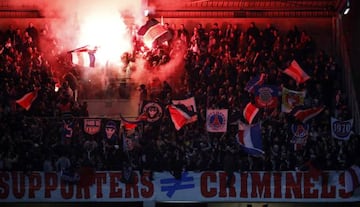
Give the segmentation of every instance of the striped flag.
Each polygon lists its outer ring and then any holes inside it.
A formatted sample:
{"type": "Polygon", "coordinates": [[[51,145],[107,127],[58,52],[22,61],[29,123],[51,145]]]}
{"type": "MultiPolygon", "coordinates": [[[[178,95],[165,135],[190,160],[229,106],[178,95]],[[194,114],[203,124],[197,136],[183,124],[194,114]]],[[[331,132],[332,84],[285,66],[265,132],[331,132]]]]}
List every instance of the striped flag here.
{"type": "Polygon", "coordinates": [[[295,80],[298,84],[303,83],[310,79],[310,76],[304,71],[303,70],[297,62],[296,60],[293,60],[288,68],[283,71],[286,74],[295,80]]]}
{"type": "Polygon", "coordinates": [[[27,110],[29,110],[31,107],[33,102],[34,102],[38,95],[38,90],[40,89],[35,89],[34,91],[30,92],[29,92],[19,99],[16,100],[16,103],[20,105],[23,108],[27,110]]]}
{"type": "Polygon", "coordinates": [[[253,91],[255,86],[258,86],[263,84],[264,83],[265,75],[264,73],[261,73],[250,80],[248,81],[245,87],[245,90],[249,92],[249,93],[253,91]]]}
{"type": "Polygon", "coordinates": [[[176,129],[176,130],[180,130],[183,126],[189,123],[193,123],[193,122],[197,121],[197,114],[194,112],[190,110],[184,105],[180,104],[181,105],[168,105],[167,108],[169,111],[170,116],[173,123],[176,129]]]}
{"type": "Polygon", "coordinates": [[[146,24],[141,27],[138,31],[138,35],[143,36],[143,40],[145,44],[148,48],[152,48],[154,44],[160,44],[171,39],[172,37],[171,33],[160,24],[160,22],[155,19],[152,18],[147,21],[146,24]]]}
{"type": "Polygon", "coordinates": [[[250,102],[245,106],[243,113],[244,118],[246,119],[249,124],[251,124],[253,120],[257,114],[259,110],[257,107],[250,102]]]}
{"type": "Polygon", "coordinates": [[[243,148],[248,154],[255,155],[259,155],[264,154],[262,142],[261,129],[261,127],[259,123],[254,125],[247,125],[241,122],[240,122],[238,126],[238,132],[236,136],[237,141],[243,148]]]}
{"type": "Polygon", "coordinates": [[[292,115],[298,120],[304,123],[321,113],[325,108],[324,106],[316,107],[306,108],[302,106],[297,106],[299,107],[294,107],[291,112],[292,115]]]}
{"type": "Polygon", "coordinates": [[[96,47],[92,49],[88,46],[84,46],[71,51],[70,51],[73,64],[84,67],[95,67],[95,59],[96,61],[95,53],[97,48],[96,47]]]}

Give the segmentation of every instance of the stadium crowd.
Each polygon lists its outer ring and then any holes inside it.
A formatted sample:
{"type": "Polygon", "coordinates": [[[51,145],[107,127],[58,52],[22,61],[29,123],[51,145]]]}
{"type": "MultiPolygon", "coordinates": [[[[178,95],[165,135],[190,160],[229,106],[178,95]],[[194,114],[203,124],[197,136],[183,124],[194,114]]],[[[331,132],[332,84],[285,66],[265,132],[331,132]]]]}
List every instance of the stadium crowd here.
{"type": "Polygon", "coordinates": [[[58,44],[46,27],[39,30],[30,23],[28,28],[22,29],[11,26],[7,29],[2,28],[0,58],[0,100],[0,170],[29,172],[34,171],[61,171],[74,172],[82,166],[90,166],[97,170],[121,170],[125,167],[131,166],[134,170],[171,171],[176,176],[183,171],[225,170],[226,172],[307,170],[309,162],[319,170],[342,170],[355,163],[359,164],[359,135],[353,133],[347,141],[332,138],[329,118],[334,117],[341,120],[351,119],[351,111],[347,108],[346,95],[342,90],[341,69],[333,57],[317,47],[310,34],[295,27],[286,33],[281,33],[279,29],[269,23],[265,28],[259,28],[252,22],[247,29],[230,24],[222,29],[216,22],[207,30],[200,23],[190,32],[183,24],[177,30],[174,25],[164,24],[173,37],[169,45],[170,49],[148,54],[153,67],[168,62],[171,57],[170,53],[172,44],[179,41],[188,48],[184,57],[185,69],[177,84],[162,82],[160,91],[153,92],[150,85],[142,85],[142,100],[156,100],[165,105],[174,100],[195,97],[198,117],[197,121],[176,131],[166,109],[159,124],[144,123],[132,132],[132,150],[124,150],[124,143],[120,135],[114,140],[107,140],[102,134],[88,135],[82,129],[82,118],[89,116],[86,103],[81,103],[74,95],[73,91],[76,87],[58,75],[70,68],[59,57],[58,44]],[[305,106],[325,106],[324,111],[309,121],[309,131],[306,145],[299,150],[295,150],[290,127],[294,120],[280,110],[280,104],[274,109],[261,109],[254,121],[261,121],[262,139],[264,154],[260,156],[253,156],[246,153],[236,141],[235,137],[238,131],[237,119],[245,122],[242,113],[246,104],[254,99],[253,95],[244,89],[248,81],[260,73],[265,73],[265,83],[285,87],[292,90],[306,90],[305,106]],[[229,125],[226,133],[210,133],[205,129],[206,109],[229,109],[229,125]],[[295,58],[311,78],[301,85],[282,72],[295,58]],[[25,94],[38,89],[38,96],[28,111],[22,108],[15,102],[25,94]],[[67,138],[65,127],[70,119],[73,123],[71,139],[67,138]],[[56,79],[61,81],[59,89],[55,90],[56,79]]]}

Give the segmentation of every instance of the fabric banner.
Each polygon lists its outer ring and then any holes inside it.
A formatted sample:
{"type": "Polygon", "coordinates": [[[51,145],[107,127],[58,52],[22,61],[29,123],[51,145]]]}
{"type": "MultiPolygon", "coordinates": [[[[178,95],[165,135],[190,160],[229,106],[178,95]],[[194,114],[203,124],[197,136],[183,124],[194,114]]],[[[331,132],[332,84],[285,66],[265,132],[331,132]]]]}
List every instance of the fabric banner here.
{"type": "Polygon", "coordinates": [[[293,143],[294,147],[294,151],[297,151],[302,150],[305,145],[306,145],[309,132],[309,124],[305,124],[301,122],[297,123],[295,123],[291,125],[291,128],[292,138],[290,142],[293,143]]]}
{"type": "MultiPolygon", "coordinates": [[[[202,171],[198,172],[188,171],[182,172],[178,180],[169,172],[155,172],[152,180],[147,172],[141,173],[130,168],[117,171],[98,171],[93,173],[95,184],[83,186],[61,182],[61,175],[55,172],[42,173],[33,171],[26,174],[22,172],[0,172],[0,203],[7,205],[7,203],[24,202],[34,203],[45,202],[111,202],[121,204],[121,202],[144,202],[148,201],[161,202],[213,202],[262,203],[266,202],[297,203],[304,205],[308,203],[343,203],[354,204],[360,200],[360,193],[357,188],[352,192],[347,191],[346,183],[343,176],[344,172],[334,171],[323,171],[319,174],[312,174],[308,171],[259,171],[237,172],[227,187],[227,174],[223,171],[202,171]],[[130,180],[131,184],[124,182],[130,180]]],[[[345,179],[352,182],[350,178],[345,179]]]]}
{"type": "Polygon", "coordinates": [[[331,117],[331,131],[332,137],[341,140],[349,140],[350,136],[352,133],[353,123],[353,119],[345,120],[346,121],[339,120],[333,117],[331,117]]]}
{"type": "Polygon", "coordinates": [[[29,110],[31,107],[33,102],[34,102],[38,95],[38,90],[40,89],[35,89],[34,91],[26,93],[24,96],[19,99],[16,100],[16,103],[26,110],[29,110]]]}
{"type": "Polygon", "coordinates": [[[189,111],[197,112],[195,98],[193,97],[191,97],[186,99],[180,100],[172,100],[172,104],[177,105],[183,104],[184,105],[188,108],[189,111]]]}
{"type": "Polygon", "coordinates": [[[266,74],[262,73],[258,75],[249,80],[246,85],[244,89],[250,93],[250,92],[254,92],[253,91],[255,87],[255,86],[259,86],[263,84],[264,83],[265,75],[266,74]]]}
{"type": "Polygon", "coordinates": [[[150,101],[144,101],[141,109],[140,114],[144,114],[142,115],[146,116],[146,122],[150,124],[155,124],[160,122],[164,114],[164,110],[162,104],[158,102],[150,101]]]}
{"type": "Polygon", "coordinates": [[[155,44],[160,44],[171,39],[172,37],[171,33],[163,27],[164,26],[160,24],[160,22],[153,18],[150,18],[146,23],[146,24],[141,27],[138,31],[138,35],[143,36],[143,40],[145,44],[148,48],[152,48],[155,44]]]}
{"type": "Polygon", "coordinates": [[[326,108],[323,106],[315,107],[311,107],[297,106],[299,107],[294,107],[291,112],[291,113],[295,118],[295,119],[304,123],[318,115],[326,108]]]}
{"type": "Polygon", "coordinates": [[[278,106],[279,100],[278,102],[279,96],[279,89],[277,86],[271,85],[263,85],[259,86],[255,86],[254,89],[255,101],[255,105],[260,108],[275,108],[278,106]]]}
{"type": "Polygon", "coordinates": [[[310,79],[310,77],[300,66],[297,62],[296,60],[293,60],[287,69],[286,68],[283,72],[292,78],[299,84],[303,83],[310,79]]]}
{"type": "Polygon", "coordinates": [[[258,123],[254,125],[247,125],[241,122],[240,122],[238,126],[238,132],[236,136],[237,141],[244,149],[244,151],[251,155],[259,155],[264,154],[263,147],[262,143],[261,128],[260,124],[258,123]]]}
{"type": "Polygon", "coordinates": [[[167,108],[169,112],[170,116],[171,119],[176,129],[176,130],[180,130],[184,125],[197,121],[197,114],[193,111],[188,110],[188,109],[185,105],[181,104],[176,104],[178,105],[168,105],[167,108]]]}
{"type": "Polygon", "coordinates": [[[250,124],[254,121],[253,120],[257,114],[259,110],[257,107],[250,102],[245,106],[243,113],[243,115],[246,121],[250,124]]]}
{"type": "Polygon", "coordinates": [[[228,115],[228,109],[207,109],[206,114],[206,128],[208,132],[225,132],[227,131],[228,115]]]}
{"type": "Polygon", "coordinates": [[[95,62],[96,58],[95,56],[97,47],[92,49],[87,46],[85,46],[83,47],[70,51],[73,65],[74,64],[77,65],[84,67],[95,67],[95,62]]]}
{"type": "Polygon", "coordinates": [[[288,89],[284,87],[283,86],[282,93],[282,102],[281,111],[284,112],[288,113],[296,106],[304,105],[304,100],[306,93],[306,91],[297,91],[288,89]]]}

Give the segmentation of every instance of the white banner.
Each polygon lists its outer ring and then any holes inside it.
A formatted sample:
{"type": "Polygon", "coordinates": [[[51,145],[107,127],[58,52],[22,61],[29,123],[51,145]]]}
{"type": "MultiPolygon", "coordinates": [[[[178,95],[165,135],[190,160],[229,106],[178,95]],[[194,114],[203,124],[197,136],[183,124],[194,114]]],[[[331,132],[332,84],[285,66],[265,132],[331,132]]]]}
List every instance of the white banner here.
{"type": "Polygon", "coordinates": [[[228,109],[207,109],[206,116],[206,128],[208,132],[225,132],[227,131],[228,113],[228,109]]]}
{"type": "Polygon", "coordinates": [[[76,184],[70,185],[60,181],[60,176],[55,173],[46,173],[34,172],[26,175],[21,172],[0,172],[0,203],[5,202],[86,202],[92,201],[99,202],[128,202],[152,200],[155,201],[189,201],[212,202],[306,202],[349,202],[360,201],[360,193],[358,188],[355,192],[347,193],[344,182],[344,173],[340,171],[326,171],[316,177],[309,172],[254,172],[234,173],[234,178],[228,188],[226,185],[226,173],[222,171],[206,171],[198,173],[192,172],[183,172],[181,179],[175,179],[174,176],[167,172],[154,174],[154,180],[150,180],[146,172],[142,177],[138,172],[134,172],[134,184],[125,184],[121,182],[122,174],[117,171],[104,171],[102,172],[96,172],[95,183],[89,187],[80,187],[76,184]]]}

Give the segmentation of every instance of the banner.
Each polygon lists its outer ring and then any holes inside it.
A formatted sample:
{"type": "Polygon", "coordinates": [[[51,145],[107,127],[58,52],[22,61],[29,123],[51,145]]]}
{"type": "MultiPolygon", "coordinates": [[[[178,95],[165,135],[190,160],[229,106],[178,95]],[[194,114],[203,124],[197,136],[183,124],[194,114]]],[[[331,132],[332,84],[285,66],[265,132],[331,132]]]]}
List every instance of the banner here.
{"type": "Polygon", "coordinates": [[[228,109],[207,109],[206,116],[206,128],[208,132],[225,132],[227,131],[228,113],[228,109]]]}
{"type": "Polygon", "coordinates": [[[352,132],[353,124],[353,119],[342,121],[337,119],[333,117],[331,117],[331,133],[334,138],[342,140],[349,140],[350,136],[352,132]]]}
{"type": "Polygon", "coordinates": [[[167,106],[168,112],[169,110],[170,117],[176,129],[176,130],[180,130],[181,128],[187,124],[196,122],[197,120],[197,114],[193,111],[188,110],[188,109],[185,105],[181,104],[175,105],[171,104],[167,106]]]}
{"type": "Polygon", "coordinates": [[[146,24],[141,27],[138,31],[138,35],[143,36],[143,40],[145,44],[148,48],[151,48],[155,45],[153,44],[158,45],[162,43],[171,39],[172,38],[172,34],[160,24],[160,22],[153,18],[150,18],[146,23],[146,24]]]}
{"type": "Polygon", "coordinates": [[[301,123],[303,122],[299,122],[291,125],[291,128],[292,138],[290,142],[293,143],[294,147],[294,151],[302,150],[305,145],[306,145],[309,132],[309,124],[301,123]]]}
{"type": "Polygon", "coordinates": [[[97,48],[90,49],[89,46],[86,46],[70,51],[71,56],[73,65],[74,64],[77,65],[84,67],[95,67],[95,62],[96,58],[95,55],[97,48]]]}
{"type": "Polygon", "coordinates": [[[195,98],[193,97],[191,97],[186,99],[180,100],[172,100],[172,104],[177,105],[181,104],[185,105],[188,109],[190,111],[197,112],[195,98]]]}
{"type": "Polygon", "coordinates": [[[344,172],[332,171],[324,171],[314,177],[307,171],[296,172],[292,171],[266,171],[236,172],[228,187],[226,186],[227,174],[223,171],[182,172],[180,179],[176,179],[170,172],[155,172],[152,180],[147,172],[141,174],[137,171],[132,172],[132,184],[127,184],[121,181],[126,178],[121,171],[99,171],[94,173],[95,184],[83,186],[60,181],[60,174],[53,172],[46,173],[38,172],[33,172],[26,174],[22,172],[1,172],[0,174],[0,203],[10,202],[125,202],[148,201],[162,202],[166,201],[183,202],[189,201],[208,202],[293,202],[301,203],[316,202],[322,203],[339,202],[358,202],[360,198],[359,191],[347,193],[344,180],[340,175],[344,172]]]}
{"type": "Polygon", "coordinates": [[[236,136],[237,141],[244,149],[244,151],[251,155],[257,155],[264,154],[262,142],[261,129],[261,127],[259,123],[254,125],[247,125],[243,123],[240,122],[238,126],[238,132],[236,136]]]}
{"type": "Polygon", "coordinates": [[[297,91],[288,89],[284,87],[283,86],[282,93],[282,104],[281,108],[282,112],[284,112],[288,113],[296,106],[302,105],[304,104],[304,100],[306,93],[306,91],[297,91]]]}
{"type": "Polygon", "coordinates": [[[246,121],[247,121],[250,125],[257,114],[259,110],[257,107],[250,102],[249,102],[245,107],[243,111],[243,115],[246,121]]]}
{"type": "Polygon", "coordinates": [[[296,60],[293,60],[287,69],[286,68],[283,72],[295,80],[298,84],[303,83],[310,79],[310,77],[300,66],[297,62],[296,60]]]}
{"type": "Polygon", "coordinates": [[[15,102],[26,110],[29,110],[31,107],[33,102],[34,102],[38,95],[38,90],[41,90],[39,89],[35,89],[34,91],[26,93],[24,96],[19,99],[15,100],[17,101],[15,102]]]}
{"type": "Polygon", "coordinates": [[[154,124],[160,122],[163,116],[164,112],[163,106],[158,102],[150,101],[144,101],[141,109],[140,114],[141,114],[147,117],[146,120],[147,123],[154,124]]]}
{"type": "Polygon", "coordinates": [[[275,108],[277,107],[279,102],[278,100],[279,94],[279,90],[277,86],[271,85],[263,85],[259,86],[255,86],[254,89],[255,101],[255,105],[260,108],[275,108]]]}

